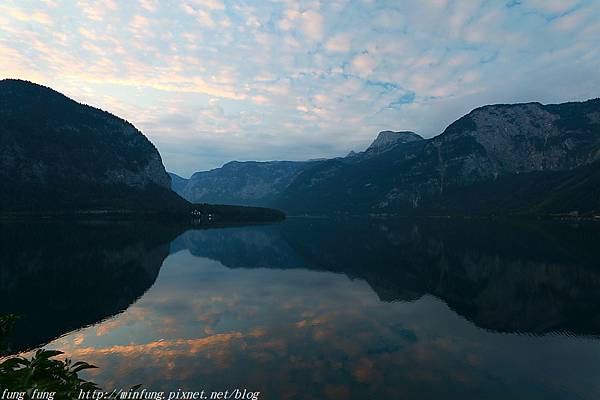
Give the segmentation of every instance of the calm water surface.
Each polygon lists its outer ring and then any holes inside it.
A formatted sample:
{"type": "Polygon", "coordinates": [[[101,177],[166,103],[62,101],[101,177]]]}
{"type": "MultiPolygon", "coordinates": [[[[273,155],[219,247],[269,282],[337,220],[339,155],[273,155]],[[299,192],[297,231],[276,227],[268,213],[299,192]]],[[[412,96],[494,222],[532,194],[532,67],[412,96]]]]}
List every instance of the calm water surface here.
{"type": "Polygon", "coordinates": [[[86,376],[106,388],[127,388],[139,383],[152,390],[221,390],[243,388],[261,392],[263,399],[385,399],[600,399],[600,226],[592,224],[431,220],[323,219],[292,219],[277,225],[182,231],[156,224],[11,224],[0,227],[0,311],[20,314],[22,318],[10,342],[13,352],[41,347],[64,350],[70,358],[87,361],[101,367],[86,376]]]}

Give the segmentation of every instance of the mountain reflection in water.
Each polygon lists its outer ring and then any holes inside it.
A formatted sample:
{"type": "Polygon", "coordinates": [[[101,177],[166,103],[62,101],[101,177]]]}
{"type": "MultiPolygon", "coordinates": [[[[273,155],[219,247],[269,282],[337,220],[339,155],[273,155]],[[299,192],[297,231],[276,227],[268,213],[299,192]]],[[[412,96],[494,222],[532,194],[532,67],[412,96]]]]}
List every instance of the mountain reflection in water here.
{"type": "Polygon", "coordinates": [[[597,398],[600,393],[600,341],[600,254],[598,225],[549,222],[503,222],[459,220],[291,219],[279,225],[193,230],[178,234],[177,229],[146,225],[3,226],[0,278],[0,312],[18,313],[24,317],[10,344],[17,351],[54,340],[46,347],[64,350],[72,358],[85,360],[101,367],[88,377],[106,387],[126,388],[138,383],[156,390],[245,388],[263,393],[264,398],[542,398],[546,399],[597,398]]]}

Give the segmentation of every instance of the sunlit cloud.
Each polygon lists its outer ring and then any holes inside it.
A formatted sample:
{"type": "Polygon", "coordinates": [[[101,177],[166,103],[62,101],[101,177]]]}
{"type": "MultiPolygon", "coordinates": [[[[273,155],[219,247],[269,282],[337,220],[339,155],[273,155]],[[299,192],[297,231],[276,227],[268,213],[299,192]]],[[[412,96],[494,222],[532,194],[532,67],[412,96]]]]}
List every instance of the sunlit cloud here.
{"type": "Polygon", "coordinates": [[[348,33],[342,33],[334,36],[325,43],[325,48],[331,52],[348,52],[351,48],[351,42],[352,36],[348,33]]]}
{"type": "Polygon", "coordinates": [[[52,20],[48,14],[44,12],[39,11],[31,12],[25,11],[17,7],[0,6],[0,10],[4,15],[21,22],[33,22],[48,25],[52,24],[52,20]]]}

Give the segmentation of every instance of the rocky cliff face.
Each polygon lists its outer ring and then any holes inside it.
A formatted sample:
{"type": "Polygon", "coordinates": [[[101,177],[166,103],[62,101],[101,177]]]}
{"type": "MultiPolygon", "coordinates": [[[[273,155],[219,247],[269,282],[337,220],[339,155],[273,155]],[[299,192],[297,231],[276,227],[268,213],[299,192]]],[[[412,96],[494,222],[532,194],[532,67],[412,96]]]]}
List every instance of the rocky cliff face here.
{"type": "Polygon", "coordinates": [[[366,150],[363,154],[372,155],[380,154],[393,148],[400,144],[424,140],[422,137],[411,131],[402,131],[398,132],[388,131],[381,131],[373,142],[366,150]]]}
{"type": "Polygon", "coordinates": [[[2,80],[0,85],[0,180],[4,188],[0,194],[0,207],[3,211],[18,210],[32,211],[53,210],[167,208],[180,207],[187,203],[170,191],[170,178],[166,172],[158,151],[146,137],[130,123],[104,111],[78,103],[51,89],[25,81],[13,80],[2,80]]]}
{"type": "Polygon", "coordinates": [[[408,141],[372,157],[352,157],[327,161],[300,174],[274,205],[293,212],[384,212],[444,214],[449,213],[543,212],[600,211],[600,195],[595,187],[600,178],[598,163],[600,159],[600,99],[585,102],[554,105],[543,105],[536,103],[486,106],[477,109],[453,123],[440,135],[431,139],[408,141]]]}
{"type": "Polygon", "coordinates": [[[520,173],[536,171],[545,171],[568,170],[600,160],[600,125],[594,119],[600,109],[600,101],[596,100],[583,103],[576,103],[554,106],[544,106],[538,103],[510,105],[484,106],[473,111],[451,126],[431,144],[440,148],[451,147],[453,143],[464,141],[472,142],[477,151],[471,152],[469,160],[446,157],[441,152],[441,164],[447,163],[462,164],[462,178],[468,178],[471,174],[481,178],[494,177],[509,173],[520,173]],[[568,117],[575,118],[578,122],[574,124],[568,121],[568,117]],[[567,115],[569,107],[576,115],[567,115]]]}
{"type": "Polygon", "coordinates": [[[180,188],[173,187],[183,198],[195,203],[207,203],[240,205],[263,206],[267,205],[274,201],[298,174],[307,167],[317,162],[274,161],[270,162],[241,162],[233,161],[220,168],[196,173],[192,176],[184,187],[180,188]]]}

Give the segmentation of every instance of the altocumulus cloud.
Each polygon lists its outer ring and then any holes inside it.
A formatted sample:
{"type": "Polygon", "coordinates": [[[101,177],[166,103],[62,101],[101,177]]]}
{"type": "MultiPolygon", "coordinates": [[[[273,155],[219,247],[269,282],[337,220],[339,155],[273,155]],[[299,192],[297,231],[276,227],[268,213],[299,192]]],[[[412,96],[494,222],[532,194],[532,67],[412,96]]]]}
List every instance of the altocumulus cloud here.
{"type": "Polygon", "coordinates": [[[45,0],[37,1],[7,0],[0,5],[0,77],[22,78],[48,85],[80,101],[101,107],[132,121],[158,146],[168,169],[186,176],[197,170],[216,167],[229,160],[301,159],[336,156],[364,148],[380,129],[413,130],[427,137],[440,133],[447,124],[476,106],[488,103],[536,101],[558,102],[598,97],[600,90],[600,46],[600,2],[589,0],[513,0],[488,2],[475,0],[353,1],[306,1],[276,0],[259,2],[226,0],[138,1],[45,0]]]}

